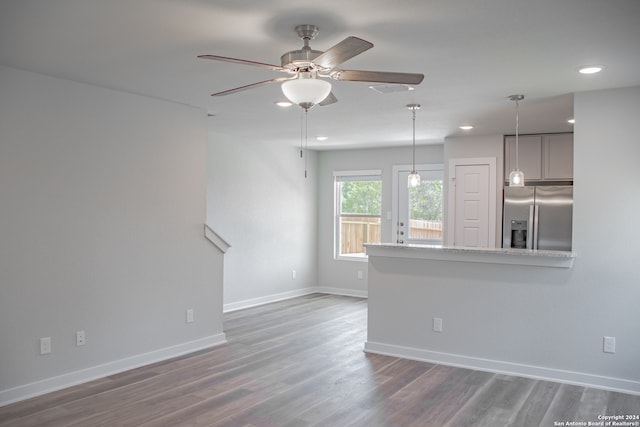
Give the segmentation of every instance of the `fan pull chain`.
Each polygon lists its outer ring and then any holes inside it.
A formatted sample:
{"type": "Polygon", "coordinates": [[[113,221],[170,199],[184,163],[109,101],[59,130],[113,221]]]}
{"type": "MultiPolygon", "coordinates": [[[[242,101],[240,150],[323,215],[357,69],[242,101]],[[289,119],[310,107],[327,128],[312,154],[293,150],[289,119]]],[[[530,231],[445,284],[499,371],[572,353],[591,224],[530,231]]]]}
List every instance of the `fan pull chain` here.
{"type": "Polygon", "coordinates": [[[303,142],[304,122],[304,115],[302,111],[301,110],[300,123],[300,157],[302,160],[303,156],[303,142]]]}
{"type": "Polygon", "coordinates": [[[304,149],[305,153],[304,158],[305,180],[307,177],[307,165],[308,149],[307,151],[308,145],[308,109],[305,109],[304,112],[305,123],[304,124],[305,133],[304,142],[304,149]]]}

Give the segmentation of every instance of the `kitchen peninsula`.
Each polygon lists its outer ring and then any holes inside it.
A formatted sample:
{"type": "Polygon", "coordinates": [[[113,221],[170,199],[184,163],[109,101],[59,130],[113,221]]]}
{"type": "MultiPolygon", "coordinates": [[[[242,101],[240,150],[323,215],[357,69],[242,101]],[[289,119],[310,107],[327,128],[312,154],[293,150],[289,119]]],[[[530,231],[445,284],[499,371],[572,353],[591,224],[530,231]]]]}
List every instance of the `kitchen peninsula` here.
{"type": "MultiPolygon", "coordinates": [[[[369,289],[368,335],[364,351],[475,369],[535,377],[554,378],[558,373],[546,368],[538,350],[533,351],[544,341],[548,318],[538,308],[547,305],[551,311],[560,309],[550,296],[560,287],[566,286],[573,273],[574,252],[428,246],[427,245],[367,244],[369,289]]],[[[585,379],[568,376],[567,380],[580,382],[585,379]]]]}

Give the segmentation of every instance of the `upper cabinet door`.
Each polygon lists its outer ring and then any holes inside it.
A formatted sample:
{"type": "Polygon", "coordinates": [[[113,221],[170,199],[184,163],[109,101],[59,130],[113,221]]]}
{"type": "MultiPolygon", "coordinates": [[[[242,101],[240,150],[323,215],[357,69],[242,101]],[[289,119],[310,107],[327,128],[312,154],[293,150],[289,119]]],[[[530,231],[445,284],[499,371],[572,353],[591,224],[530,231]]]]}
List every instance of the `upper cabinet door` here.
{"type": "Polygon", "coordinates": [[[545,136],[543,151],[543,178],[547,180],[573,180],[573,134],[568,133],[566,134],[552,134],[545,136]]]}
{"type": "MultiPolygon", "coordinates": [[[[558,133],[558,134],[529,135],[519,136],[519,168],[524,172],[525,184],[532,181],[573,181],[573,133],[558,133]]],[[[515,168],[516,162],[515,136],[506,136],[505,142],[504,180],[508,180],[509,172],[515,168]]]]}
{"type": "MultiPolygon", "coordinates": [[[[542,136],[538,135],[528,136],[519,136],[518,147],[518,167],[524,173],[525,183],[529,180],[542,180],[542,167],[541,163],[542,153],[542,136]]],[[[516,151],[515,136],[507,136],[505,140],[505,180],[507,180],[511,170],[515,169],[516,165],[516,151]]]]}

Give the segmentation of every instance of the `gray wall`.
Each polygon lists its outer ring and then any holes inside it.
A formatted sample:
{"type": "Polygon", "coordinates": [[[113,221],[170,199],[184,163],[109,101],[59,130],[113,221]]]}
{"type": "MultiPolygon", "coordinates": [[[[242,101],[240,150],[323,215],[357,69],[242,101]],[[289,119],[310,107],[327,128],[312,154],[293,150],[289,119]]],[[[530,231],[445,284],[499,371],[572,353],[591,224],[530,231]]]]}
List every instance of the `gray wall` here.
{"type": "Polygon", "coordinates": [[[11,69],[0,67],[0,292],[0,403],[184,352],[222,340],[222,254],[204,238],[206,167],[206,119],[203,111],[171,103],[11,69]],[[52,354],[39,356],[39,337],[52,337],[52,354]],[[74,337],[76,330],[86,330],[86,346],[76,348],[74,337]],[[196,322],[185,324],[185,309],[194,308],[196,322]]]}
{"type": "Polygon", "coordinates": [[[640,253],[640,228],[634,226],[640,209],[640,200],[637,181],[628,173],[637,169],[640,152],[637,131],[633,126],[640,114],[640,87],[575,94],[574,173],[574,228],[573,247],[577,255],[572,269],[560,269],[415,260],[372,259],[369,268],[370,292],[369,341],[387,344],[398,353],[410,353],[418,357],[530,374],[640,392],[640,318],[637,264],[640,253]],[[603,336],[617,337],[616,354],[603,353],[603,336]],[[432,317],[443,317],[443,333],[430,332],[432,317]]]}
{"type": "Polygon", "coordinates": [[[225,310],[230,310],[311,292],[316,283],[317,225],[317,157],[315,152],[308,151],[308,177],[304,178],[304,160],[300,158],[299,149],[290,146],[267,144],[257,141],[240,140],[215,133],[215,118],[209,136],[207,159],[207,193],[208,209],[207,222],[232,246],[225,256],[224,291],[225,310]],[[296,270],[296,278],[291,274],[296,270]]]}
{"type": "MultiPolygon", "coordinates": [[[[384,243],[393,241],[391,234],[392,222],[386,219],[387,212],[392,212],[392,166],[412,164],[412,148],[406,146],[395,148],[331,151],[319,152],[318,191],[319,208],[318,223],[318,286],[323,290],[359,296],[367,296],[367,266],[365,261],[334,260],[334,181],[333,172],[343,170],[363,170],[378,169],[382,170],[382,221],[381,238],[384,243]],[[358,279],[358,271],[363,271],[363,279],[358,279]]],[[[416,147],[416,164],[443,164],[443,145],[420,146],[416,147]]]]}

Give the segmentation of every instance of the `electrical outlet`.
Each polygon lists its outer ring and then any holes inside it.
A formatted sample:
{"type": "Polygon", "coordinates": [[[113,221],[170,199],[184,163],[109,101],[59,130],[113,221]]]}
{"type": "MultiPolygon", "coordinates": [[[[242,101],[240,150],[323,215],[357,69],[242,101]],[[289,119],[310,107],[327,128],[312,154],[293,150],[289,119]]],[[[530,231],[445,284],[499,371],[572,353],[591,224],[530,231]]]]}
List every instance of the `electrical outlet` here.
{"type": "Polygon", "coordinates": [[[360,280],[364,279],[363,278],[363,272],[362,270],[358,270],[357,273],[357,278],[360,280]]]}
{"type": "Polygon", "coordinates": [[[191,323],[194,322],[194,309],[187,309],[186,312],[186,321],[187,323],[191,323]]]}
{"type": "Polygon", "coordinates": [[[292,279],[296,279],[296,270],[292,270],[292,279]]]}
{"type": "Polygon", "coordinates": [[[442,332],[443,325],[443,321],[442,318],[434,317],[433,320],[433,331],[436,332],[442,332]]]}
{"type": "Polygon", "coordinates": [[[76,346],[81,346],[85,345],[85,331],[81,330],[76,332],[76,346]]]}
{"type": "Polygon", "coordinates": [[[51,353],[52,349],[51,344],[51,338],[49,337],[42,337],[44,338],[40,338],[40,354],[43,355],[51,353]]]}
{"type": "Polygon", "coordinates": [[[616,338],[612,337],[604,336],[603,339],[603,352],[608,353],[615,353],[616,342],[616,338]]]}

